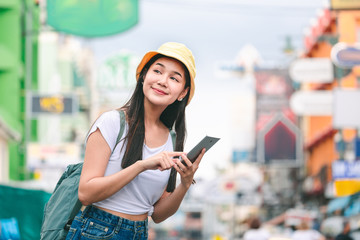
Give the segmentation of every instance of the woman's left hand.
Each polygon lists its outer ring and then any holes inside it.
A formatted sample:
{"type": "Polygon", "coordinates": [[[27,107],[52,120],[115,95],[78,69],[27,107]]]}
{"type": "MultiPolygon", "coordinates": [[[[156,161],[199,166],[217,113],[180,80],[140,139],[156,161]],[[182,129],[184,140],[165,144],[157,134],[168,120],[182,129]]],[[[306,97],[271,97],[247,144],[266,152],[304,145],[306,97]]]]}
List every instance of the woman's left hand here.
{"type": "Polygon", "coordinates": [[[175,160],[174,158],[175,164],[174,166],[173,166],[180,175],[181,177],[181,184],[188,188],[190,187],[192,182],[193,182],[194,175],[198,168],[202,158],[203,157],[205,153],[205,149],[203,149],[197,158],[192,164],[185,154],[181,155],[182,160],[187,164],[183,164],[180,159],[176,158],[175,160]]]}

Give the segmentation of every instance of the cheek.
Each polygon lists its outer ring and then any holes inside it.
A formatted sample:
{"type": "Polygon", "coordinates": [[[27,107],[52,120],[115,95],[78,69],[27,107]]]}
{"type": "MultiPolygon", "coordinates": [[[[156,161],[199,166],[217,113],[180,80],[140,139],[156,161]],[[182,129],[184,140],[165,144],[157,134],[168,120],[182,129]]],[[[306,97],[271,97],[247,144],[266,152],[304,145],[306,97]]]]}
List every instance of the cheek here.
{"type": "Polygon", "coordinates": [[[145,86],[145,81],[147,85],[151,85],[157,82],[158,82],[158,77],[156,75],[152,74],[150,74],[148,73],[145,78],[144,80],[144,84],[145,86]]]}
{"type": "Polygon", "coordinates": [[[169,87],[171,87],[171,90],[174,95],[178,95],[181,94],[181,93],[183,89],[183,87],[178,84],[173,84],[169,87]]]}
{"type": "Polygon", "coordinates": [[[182,94],[185,90],[185,86],[182,84],[180,85],[179,85],[175,88],[177,88],[176,91],[178,94],[178,95],[182,94]]]}

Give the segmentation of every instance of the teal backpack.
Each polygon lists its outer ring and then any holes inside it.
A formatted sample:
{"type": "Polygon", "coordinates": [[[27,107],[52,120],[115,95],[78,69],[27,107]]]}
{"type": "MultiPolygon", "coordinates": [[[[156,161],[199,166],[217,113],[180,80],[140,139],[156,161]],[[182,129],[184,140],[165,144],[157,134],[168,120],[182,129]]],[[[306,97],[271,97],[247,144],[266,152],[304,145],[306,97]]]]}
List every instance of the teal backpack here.
{"type": "MultiPolygon", "coordinates": [[[[78,198],[78,187],[83,164],[82,161],[81,163],[69,165],[58,181],[54,191],[45,206],[41,230],[40,234],[41,240],[56,240],[65,239],[71,225],[72,221],[83,205],[78,198]]],[[[119,143],[125,127],[125,114],[121,109],[119,112],[120,116],[120,129],[114,149],[118,143],[119,143]]]]}
{"type": "MultiPolygon", "coordinates": [[[[48,202],[45,204],[43,219],[40,235],[40,240],[61,240],[65,239],[73,220],[82,207],[82,203],[78,200],[78,187],[83,164],[83,163],[69,165],[58,181],[54,191],[48,202]]],[[[119,109],[120,119],[120,129],[114,149],[120,141],[125,127],[125,115],[123,111],[119,109]]],[[[174,131],[170,131],[172,138],[174,148],[175,146],[175,140],[176,136],[174,131]]]]}

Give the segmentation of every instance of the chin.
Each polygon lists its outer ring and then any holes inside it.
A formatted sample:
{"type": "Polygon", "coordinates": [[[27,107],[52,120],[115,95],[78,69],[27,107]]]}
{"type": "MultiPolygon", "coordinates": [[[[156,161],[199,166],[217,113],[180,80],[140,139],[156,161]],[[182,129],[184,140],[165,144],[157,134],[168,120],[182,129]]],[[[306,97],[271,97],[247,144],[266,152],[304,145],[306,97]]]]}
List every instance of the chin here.
{"type": "Polygon", "coordinates": [[[146,99],[150,102],[148,103],[150,103],[154,105],[165,106],[167,106],[173,103],[177,99],[173,100],[169,99],[164,96],[165,97],[161,97],[153,96],[155,97],[150,97],[146,99]]]}

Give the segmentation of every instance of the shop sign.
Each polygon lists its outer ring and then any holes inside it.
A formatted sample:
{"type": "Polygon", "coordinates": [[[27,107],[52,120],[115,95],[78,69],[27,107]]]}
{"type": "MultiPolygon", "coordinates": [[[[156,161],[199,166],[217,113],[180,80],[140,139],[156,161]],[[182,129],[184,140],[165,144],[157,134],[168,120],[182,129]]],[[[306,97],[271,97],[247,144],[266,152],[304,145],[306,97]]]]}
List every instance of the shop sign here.
{"type": "Polygon", "coordinates": [[[289,69],[289,73],[292,80],[296,82],[305,83],[329,83],[333,81],[333,64],[329,58],[306,58],[302,59],[297,59],[290,65],[289,69]]]}
{"type": "Polygon", "coordinates": [[[339,179],[334,181],[334,190],[335,196],[339,197],[348,196],[359,192],[360,190],[360,180],[358,179],[339,179]]]}
{"type": "Polygon", "coordinates": [[[29,98],[30,98],[29,104],[30,104],[30,116],[47,115],[70,115],[74,114],[78,112],[78,105],[77,98],[73,95],[45,95],[35,94],[31,93],[29,98]]]}
{"type": "Polygon", "coordinates": [[[118,95],[120,90],[128,90],[134,88],[136,84],[135,75],[136,69],[138,64],[140,60],[137,56],[130,52],[126,50],[122,50],[122,51],[108,58],[99,66],[98,70],[98,74],[96,80],[96,86],[100,92],[108,92],[112,91],[117,93],[118,95]]]}
{"type": "Polygon", "coordinates": [[[285,214],[285,224],[289,226],[296,226],[300,224],[303,221],[311,222],[316,217],[316,213],[315,212],[304,209],[300,209],[292,208],[293,209],[288,209],[285,214]]]}
{"type": "Polygon", "coordinates": [[[360,0],[350,0],[352,1],[346,0],[330,0],[330,9],[333,10],[353,10],[360,9],[360,0]]]}
{"type": "Polygon", "coordinates": [[[249,151],[233,150],[232,155],[232,162],[235,163],[246,161],[249,161],[250,157],[250,153],[249,151]]]}
{"type": "Polygon", "coordinates": [[[354,142],[355,152],[355,156],[357,160],[360,159],[360,139],[359,137],[355,137],[354,142]]]}
{"type": "Polygon", "coordinates": [[[333,91],[322,90],[320,91],[298,91],[292,94],[290,101],[290,107],[293,112],[298,115],[305,116],[323,116],[332,115],[333,110],[333,91]]]}
{"type": "Polygon", "coordinates": [[[135,26],[138,22],[139,5],[138,0],[109,0],[105,1],[97,0],[52,0],[46,2],[47,20],[47,24],[54,28],[55,30],[75,35],[87,37],[95,37],[111,35],[123,32],[135,26]]]}
{"type": "Polygon", "coordinates": [[[63,168],[71,164],[80,162],[81,148],[79,144],[73,143],[65,143],[53,145],[49,144],[29,143],[27,147],[27,166],[31,169],[56,168],[63,168]]]}
{"type": "Polygon", "coordinates": [[[333,179],[352,179],[357,178],[355,179],[360,179],[360,162],[358,161],[350,162],[343,160],[337,160],[332,163],[332,175],[333,179]]]}
{"type": "Polygon", "coordinates": [[[341,42],[336,44],[332,47],[331,54],[331,58],[334,64],[339,67],[344,68],[351,68],[355,66],[360,65],[360,44],[352,44],[352,45],[341,42]]]}
{"type": "Polygon", "coordinates": [[[354,129],[360,128],[360,108],[356,106],[360,101],[360,90],[337,88],[333,90],[334,99],[333,106],[333,129],[350,128],[356,128],[354,129]]]}

